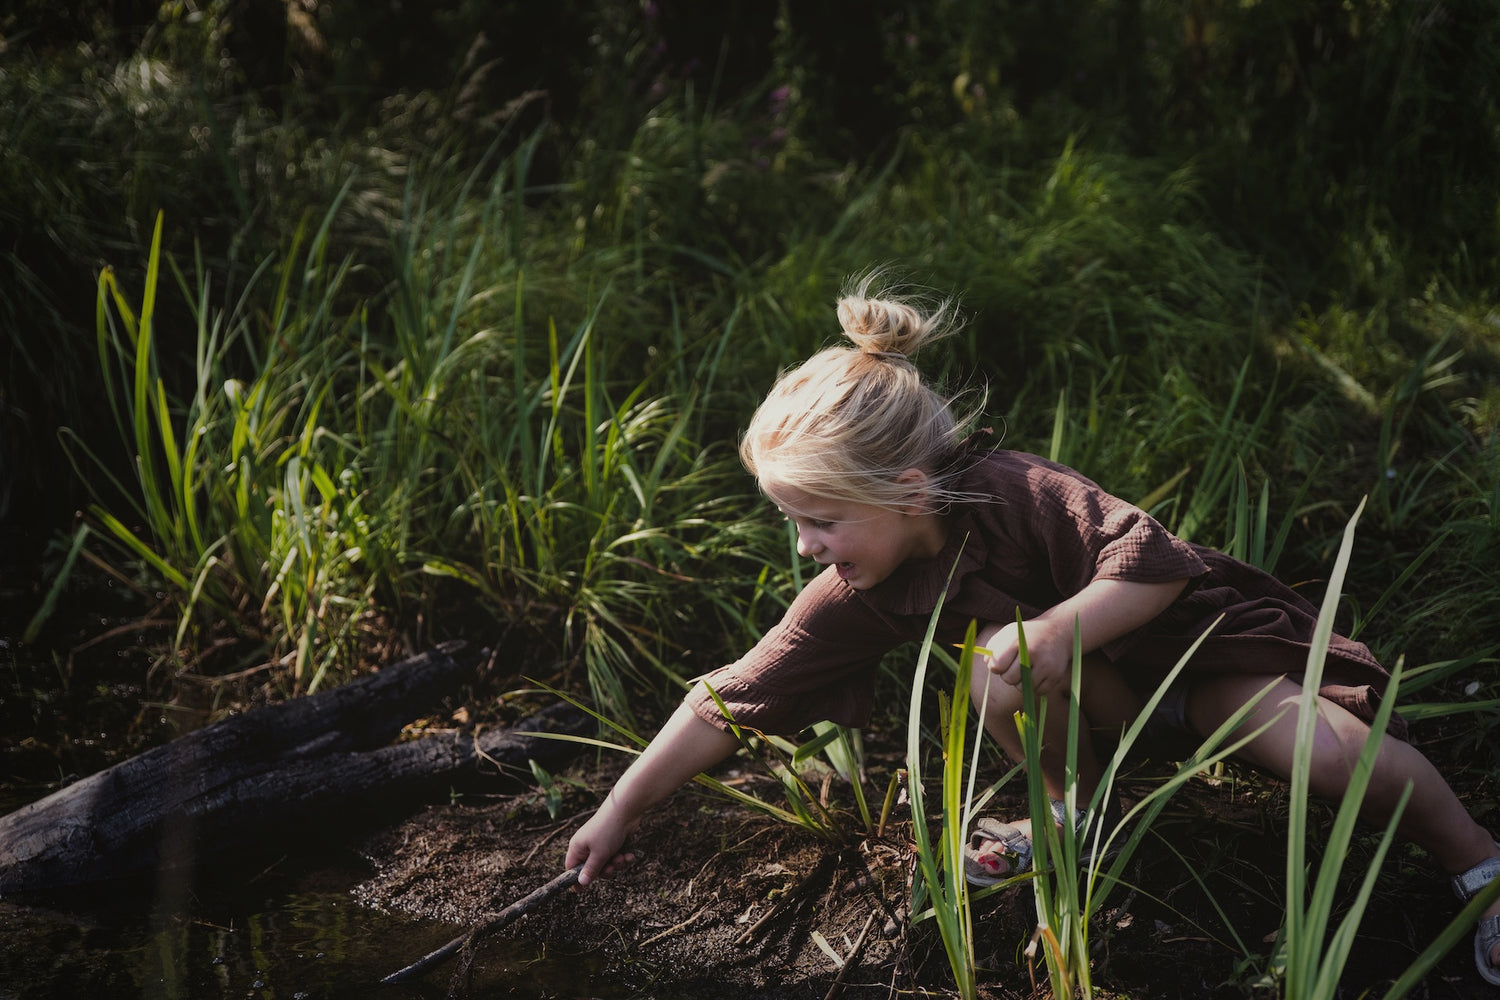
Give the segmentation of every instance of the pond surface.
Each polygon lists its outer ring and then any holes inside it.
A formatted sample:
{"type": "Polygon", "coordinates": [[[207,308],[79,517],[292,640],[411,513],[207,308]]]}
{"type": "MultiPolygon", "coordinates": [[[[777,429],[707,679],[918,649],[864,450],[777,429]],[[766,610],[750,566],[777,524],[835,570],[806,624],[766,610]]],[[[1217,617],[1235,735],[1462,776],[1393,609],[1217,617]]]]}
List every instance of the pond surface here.
{"type": "MultiPolygon", "coordinates": [[[[368,873],[353,860],[276,868],[238,886],[158,886],[154,889],[116,890],[92,905],[71,904],[66,908],[0,903],[0,1000],[188,1000],[367,1000],[446,997],[455,958],[411,982],[382,987],[378,981],[459,935],[464,928],[379,912],[356,904],[348,891],[368,873]]],[[[610,980],[589,956],[549,954],[544,945],[492,937],[482,942],[469,997],[624,997],[635,995],[625,984],[610,980]]]]}
{"type": "MultiPolygon", "coordinates": [[[[111,887],[45,906],[33,900],[0,899],[0,1000],[354,1000],[446,997],[455,959],[412,982],[382,987],[378,981],[461,934],[465,928],[381,912],[357,904],[349,891],[371,874],[362,859],[347,851],[332,858],[298,857],[193,882],[162,878],[131,888],[111,887]]],[[[152,666],[134,624],[149,616],[148,601],[109,580],[76,584],[38,643],[19,641],[32,608],[9,589],[0,601],[0,816],[66,784],[172,738],[207,716],[179,701],[168,705],[148,690],[152,666]]],[[[586,956],[556,954],[540,942],[487,938],[474,965],[470,997],[627,997],[641,994],[601,972],[597,961],[586,956]]]]}

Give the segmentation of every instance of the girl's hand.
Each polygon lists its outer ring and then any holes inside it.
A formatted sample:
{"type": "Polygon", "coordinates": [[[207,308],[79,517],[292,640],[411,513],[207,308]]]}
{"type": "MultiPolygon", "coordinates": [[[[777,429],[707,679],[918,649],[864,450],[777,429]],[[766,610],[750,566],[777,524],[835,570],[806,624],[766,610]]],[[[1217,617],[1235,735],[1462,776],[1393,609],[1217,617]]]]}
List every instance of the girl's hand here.
{"type": "Polygon", "coordinates": [[[700,772],[720,762],[738,746],[737,738],[698,718],[686,703],[679,706],[667,723],[610,791],[601,807],[570,839],[565,865],[566,869],[582,863],[578,884],[586,887],[595,877],[611,875],[635,860],[633,854],[620,852],[627,837],[636,830],[645,812],[700,772]]]}
{"type": "MultiPolygon", "coordinates": [[[[1171,605],[1183,591],[1188,581],[1184,579],[1154,583],[1145,583],[1097,578],[1076,594],[1023,623],[1036,692],[1047,697],[1064,696],[1070,691],[1075,620],[1082,632],[1082,652],[1088,654],[1150,621],[1171,605]]],[[[988,668],[1010,685],[1021,685],[1016,623],[1004,625],[991,624],[977,634],[977,643],[991,651],[988,668]]]]}
{"type": "Polygon", "coordinates": [[[600,808],[570,839],[564,867],[570,869],[581,862],[584,866],[579,875],[578,886],[587,886],[594,878],[612,876],[635,861],[634,854],[621,851],[626,839],[639,826],[639,818],[628,820],[621,816],[612,794],[600,808]]]}
{"type": "MultiPolygon", "coordinates": [[[[1064,627],[1061,622],[1042,618],[1036,618],[1022,623],[1032,672],[1033,685],[1038,695],[1051,698],[1068,694],[1071,682],[1073,631],[1071,625],[1064,627]]],[[[992,625],[977,633],[976,644],[991,651],[986,663],[988,669],[1006,683],[1019,688],[1021,684],[1018,629],[1015,623],[1003,625],[992,625]]]]}

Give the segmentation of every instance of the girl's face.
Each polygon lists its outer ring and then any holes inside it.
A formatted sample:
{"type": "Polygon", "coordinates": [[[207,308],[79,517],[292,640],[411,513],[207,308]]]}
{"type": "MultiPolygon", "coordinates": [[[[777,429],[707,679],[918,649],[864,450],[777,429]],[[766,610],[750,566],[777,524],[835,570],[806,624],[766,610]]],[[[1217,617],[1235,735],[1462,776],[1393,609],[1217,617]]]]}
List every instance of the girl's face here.
{"type": "Polygon", "coordinates": [[[907,559],[935,557],[942,549],[946,539],[942,518],[916,503],[908,507],[896,508],[811,496],[793,488],[768,485],[764,491],[798,530],[798,553],[825,566],[834,566],[839,576],[855,590],[868,590],[886,579],[907,559]]]}

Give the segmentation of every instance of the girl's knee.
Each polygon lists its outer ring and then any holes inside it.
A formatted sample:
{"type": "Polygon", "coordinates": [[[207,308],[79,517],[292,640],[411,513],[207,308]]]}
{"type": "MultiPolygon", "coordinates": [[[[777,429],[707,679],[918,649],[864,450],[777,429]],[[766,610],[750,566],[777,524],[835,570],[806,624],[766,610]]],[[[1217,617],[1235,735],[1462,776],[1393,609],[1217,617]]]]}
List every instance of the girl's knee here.
{"type": "Polygon", "coordinates": [[[1008,682],[992,672],[983,663],[976,663],[971,674],[971,695],[976,707],[984,705],[986,712],[992,716],[996,713],[1002,713],[1006,717],[1021,709],[1023,700],[1021,688],[1008,682]]]}
{"type": "Polygon", "coordinates": [[[1135,719],[1143,707],[1142,699],[1127,682],[1123,673],[1108,659],[1097,653],[1084,655],[1082,663],[1082,676],[1080,686],[1080,703],[1084,713],[1096,729],[1116,733],[1135,719]]]}

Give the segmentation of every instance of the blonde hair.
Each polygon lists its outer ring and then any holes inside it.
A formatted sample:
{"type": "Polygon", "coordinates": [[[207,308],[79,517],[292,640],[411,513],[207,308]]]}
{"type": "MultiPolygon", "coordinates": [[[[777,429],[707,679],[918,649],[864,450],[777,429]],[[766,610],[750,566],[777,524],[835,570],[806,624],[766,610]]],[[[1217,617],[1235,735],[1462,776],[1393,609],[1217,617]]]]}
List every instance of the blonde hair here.
{"type": "Polygon", "coordinates": [[[952,490],[951,479],[960,471],[961,443],[983,402],[961,417],[954,414],[954,400],[938,392],[922,377],[912,360],[920,349],[957,329],[951,298],[929,307],[871,291],[880,274],[872,272],[857,280],[837,302],[837,314],[845,337],[855,345],[825,348],[796,368],[782,373],[753,416],[739,448],[742,460],[764,490],[768,482],[819,497],[891,507],[912,504],[914,491],[933,509],[950,501],[975,499],[952,490]],[[926,482],[915,488],[902,474],[912,468],[925,474],[926,482]]]}

